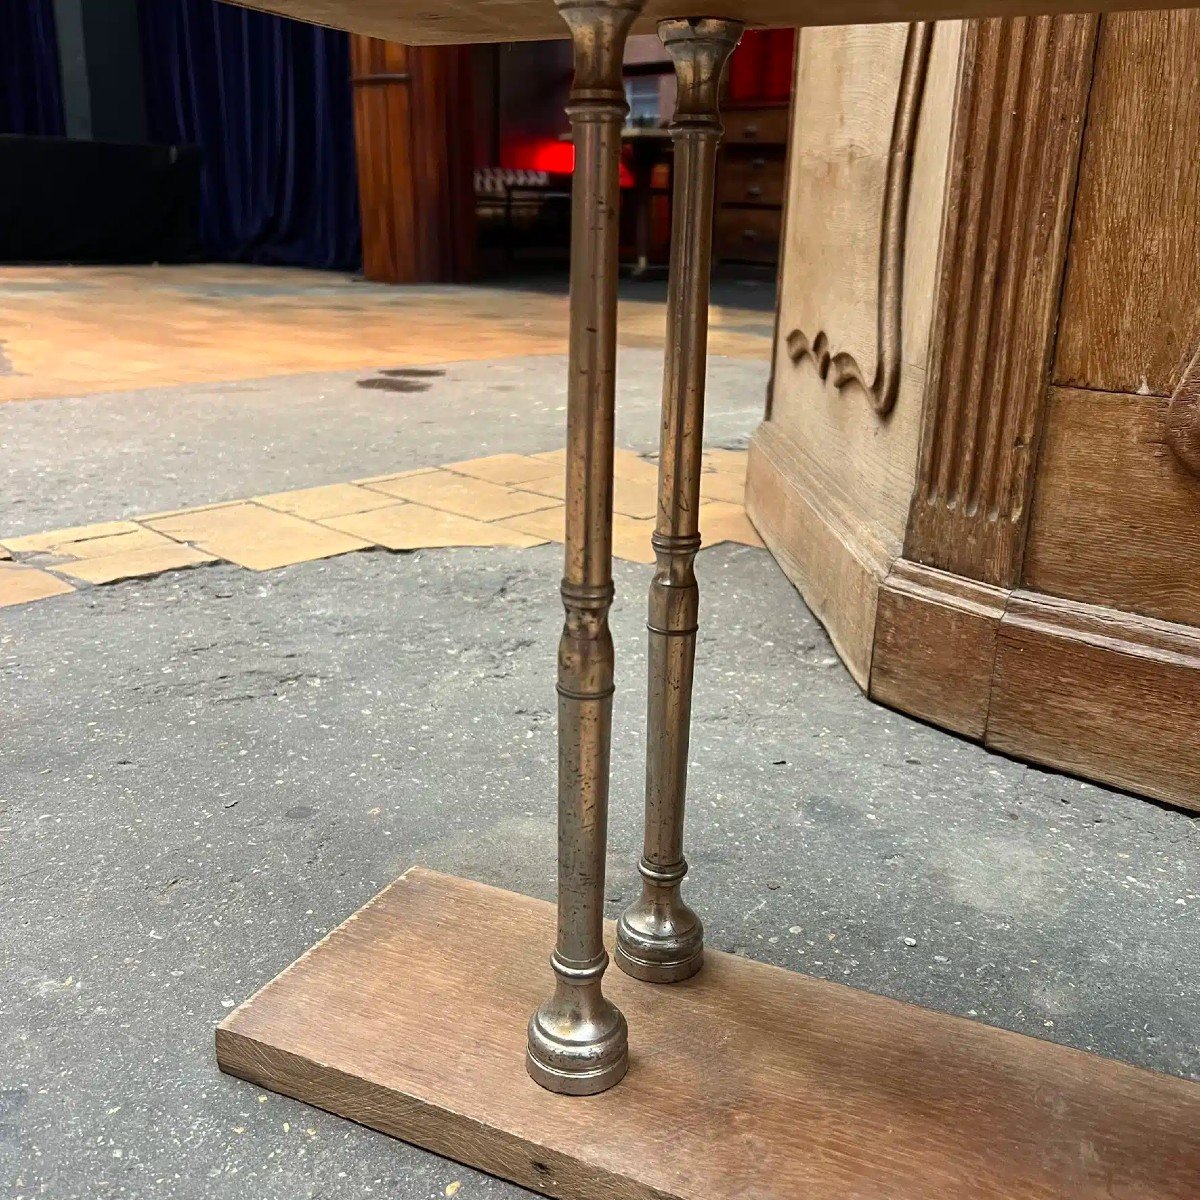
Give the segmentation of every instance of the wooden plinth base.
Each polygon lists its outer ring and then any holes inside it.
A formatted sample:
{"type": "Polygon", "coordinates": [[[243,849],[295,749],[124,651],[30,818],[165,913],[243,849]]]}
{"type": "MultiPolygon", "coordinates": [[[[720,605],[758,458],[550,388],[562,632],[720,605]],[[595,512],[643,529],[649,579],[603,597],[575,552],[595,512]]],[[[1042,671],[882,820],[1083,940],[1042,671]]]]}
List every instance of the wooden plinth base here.
{"type": "Polygon", "coordinates": [[[554,909],[541,901],[413,868],[231,1015],[217,1030],[217,1056],[223,1070],[552,1196],[584,1200],[1034,1200],[1195,1200],[1200,1194],[1200,1086],[717,952],[709,954],[704,970],[688,983],[656,988],[609,970],[605,987],[628,1016],[633,1064],[622,1085],[588,1100],[556,1097],[532,1084],[523,1064],[526,1020],[549,988],[554,909]]]}

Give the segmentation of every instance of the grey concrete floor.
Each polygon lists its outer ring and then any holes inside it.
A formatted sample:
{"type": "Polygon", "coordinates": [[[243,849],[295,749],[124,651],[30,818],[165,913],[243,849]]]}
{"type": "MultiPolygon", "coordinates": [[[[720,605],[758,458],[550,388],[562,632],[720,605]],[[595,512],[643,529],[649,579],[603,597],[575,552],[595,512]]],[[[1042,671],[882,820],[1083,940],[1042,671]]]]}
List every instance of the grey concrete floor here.
{"type": "MultiPolygon", "coordinates": [[[[548,355],[454,363],[409,372],[383,364],[381,370],[270,378],[215,385],[197,385],[0,404],[0,452],[8,470],[7,500],[0,518],[0,535],[15,535],[356,478],[507,451],[528,453],[557,448],[564,443],[566,357],[548,355]],[[413,389],[395,392],[370,385],[381,383],[413,389]]],[[[764,410],[768,362],[715,356],[711,359],[706,436],[713,445],[743,445],[764,410]]],[[[657,450],[662,352],[646,349],[621,350],[617,443],[642,452],[657,450]]]]}
{"type": "MultiPolygon", "coordinates": [[[[460,1179],[460,1198],[518,1196],[518,1190],[217,1073],[212,1029],[226,1012],[413,862],[549,898],[553,880],[554,678],[559,551],[545,549],[364,554],[259,575],[221,566],[81,593],[3,614],[0,638],[0,710],[6,714],[0,807],[3,925],[0,929],[0,1193],[7,1197],[434,1197],[460,1179]]],[[[825,637],[765,552],[726,545],[700,556],[704,617],[693,749],[689,895],[705,916],[710,945],[1180,1075],[1198,1077],[1200,826],[1184,814],[1011,762],[866,702],[835,658],[825,637]]],[[[618,660],[609,908],[613,916],[632,891],[641,802],[644,568],[618,562],[614,623],[618,660]]]]}
{"type": "MultiPolygon", "coordinates": [[[[218,565],[0,612],[0,1197],[388,1198],[431,1200],[457,1179],[459,1200],[524,1196],[514,1188],[217,1073],[212,1030],[223,1015],[413,862],[549,898],[553,881],[554,677],[560,550],[361,553],[260,575],[218,565]]],[[[723,545],[700,555],[703,608],[689,817],[690,897],[705,917],[711,946],[1199,1080],[1200,822],[1185,814],[1006,760],[865,701],[798,597],[764,551],[723,545]]],[[[201,399],[189,390],[3,406],[0,420],[12,491],[27,497],[16,532],[507,449],[544,449],[561,443],[561,359],[453,366],[422,394],[371,392],[348,377],[236,385],[201,399]]],[[[631,896],[640,824],[645,663],[642,624],[649,569],[618,562],[614,634],[618,658],[609,915],[631,896]]],[[[709,441],[737,444],[758,420],[764,375],[760,364],[715,362],[709,441]]],[[[631,350],[623,355],[622,442],[651,450],[657,421],[657,355],[631,350]]]]}

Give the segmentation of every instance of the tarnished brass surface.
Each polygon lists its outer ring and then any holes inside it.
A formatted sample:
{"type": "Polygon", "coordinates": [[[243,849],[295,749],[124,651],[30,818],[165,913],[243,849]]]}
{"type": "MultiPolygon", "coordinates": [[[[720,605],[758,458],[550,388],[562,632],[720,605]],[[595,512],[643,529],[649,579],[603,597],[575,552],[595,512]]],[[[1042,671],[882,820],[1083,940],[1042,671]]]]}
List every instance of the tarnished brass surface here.
{"type": "Polygon", "coordinates": [[[688,869],[683,854],[683,831],[698,604],[694,560],[701,543],[698,524],[716,154],[721,135],[717,97],[725,66],[743,31],[740,22],[712,19],[660,21],[658,33],[674,64],[678,81],[676,112],[671,131],[675,144],[674,190],[656,528],[652,538],[658,562],[649,597],[649,677],[644,851],[639,865],[643,892],[618,921],[617,963],[626,973],[651,982],[672,982],[693,976],[703,963],[703,931],[700,919],[680,898],[680,885],[688,869]]]}
{"type": "Polygon", "coordinates": [[[574,44],[575,78],[568,107],[576,148],[572,209],[566,480],[565,569],[561,592],[566,616],[558,657],[559,758],[557,942],[551,959],[556,991],[530,1018],[527,1067],[535,1081],[554,1092],[591,1095],[617,1084],[628,1068],[626,1018],[602,995],[601,980],[608,961],[602,938],[613,680],[613,647],[607,620],[613,594],[611,571],[620,132],[627,112],[621,63],[628,30],[642,7],[642,0],[556,0],[574,44]]]}

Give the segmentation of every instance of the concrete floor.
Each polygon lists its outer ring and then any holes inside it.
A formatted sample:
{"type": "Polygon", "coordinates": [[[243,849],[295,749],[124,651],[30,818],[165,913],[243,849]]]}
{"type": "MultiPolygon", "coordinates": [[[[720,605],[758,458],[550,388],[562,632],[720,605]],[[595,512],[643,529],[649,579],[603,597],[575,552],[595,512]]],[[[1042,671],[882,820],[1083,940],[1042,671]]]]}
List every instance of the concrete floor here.
{"type": "MultiPolygon", "coordinates": [[[[172,387],[0,404],[0,449],[9,473],[1,534],[11,536],[433,465],[504,451],[530,453],[561,447],[564,435],[566,359],[557,353],[420,367],[423,374],[384,374],[395,368],[172,387]],[[363,383],[405,383],[409,390],[391,391],[363,383]]],[[[713,446],[744,446],[764,410],[767,361],[716,356],[710,359],[706,442],[713,446]]],[[[658,451],[662,352],[634,347],[619,352],[620,397],[617,444],[643,452],[658,451]]]]}
{"type": "MultiPolygon", "coordinates": [[[[460,1179],[459,1197],[516,1197],[517,1190],[217,1073],[212,1029],[226,1012],[413,862],[549,898],[553,879],[554,732],[553,681],[559,551],[543,549],[360,554],[259,575],[221,566],[78,594],[6,614],[0,646],[0,709],[6,713],[0,949],[0,1193],[6,1197],[433,1198],[460,1179]]],[[[704,621],[694,735],[689,894],[706,919],[710,945],[1185,1076],[1199,1077],[1196,911],[1200,900],[1200,829],[1192,817],[1004,760],[865,701],[766,552],[720,546],[701,559],[704,621]]],[[[618,666],[609,903],[612,916],[632,892],[641,802],[644,568],[616,563],[618,666]]]]}
{"type": "MultiPolygon", "coordinates": [[[[363,553],[257,575],[223,565],[78,593],[0,613],[0,904],[0,1197],[387,1198],[431,1200],[459,1180],[459,1200],[523,1196],[519,1190],[218,1074],[212,1029],[226,1012],[413,862],[549,898],[553,881],[554,673],[560,549],[363,553]]],[[[702,622],[689,822],[690,896],[704,917],[712,946],[1199,1080],[1200,821],[1177,811],[1006,760],[865,701],[789,584],[764,551],[720,545],[701,556],[702,622]]],[[[0,405],[0,445],[10,466],[10,534],[508,450],[542,450],[561,444],[563,360],[553,355],[449,366],[418,393],[359,387],[363,372],[0,405]]],[[[645,568],[617,562],[614,635],[618,659],[609,907],[614,916],[632,891],[642,801],[645,568]]],[[[713,361],[708,442],[741,445],[762,411],[763,362],[713,361]]],[[[649,450],[656,444],[659,355],[628,348],[621,359],[620,443],[649,450]]]]}

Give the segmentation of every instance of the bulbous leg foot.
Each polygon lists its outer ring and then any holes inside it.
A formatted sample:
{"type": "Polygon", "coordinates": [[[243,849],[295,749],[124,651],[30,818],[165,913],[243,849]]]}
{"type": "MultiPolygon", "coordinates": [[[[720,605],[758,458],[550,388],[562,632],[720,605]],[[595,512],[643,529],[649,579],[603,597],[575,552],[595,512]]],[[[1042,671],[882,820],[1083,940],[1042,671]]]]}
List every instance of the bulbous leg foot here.
{"type": "MultiPolygon", "coordinates": [[[[685,867],[671,874],[671,881],[665,885],[647,880],[641,897],[626,910],[619,920],[615,958],[620,969],[634,978],[653,983],[672,983],[682,981],[696,974],[703,964],[703,926],[697,914],[681,900],[678,889],[685,867]]],[[[646,873],[646,865],[642,863],[641,870],[646,873]]]]}
{"type": "Polygon", "coordinates": [[[596,1095],[612,1087],[624,1077],[628,1068],[628,1031],[624,1015],[602,995],[599,982],[607,961],[579,969],[552,956],[552,965],[558,982],[553,996],[542,1004],[529,1021],[526,1069],[536,1083],[555,1093],[576,1096],[596,1095]]]}

